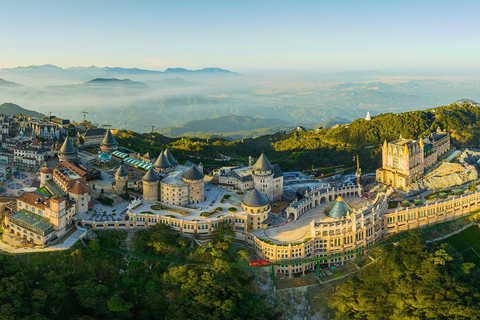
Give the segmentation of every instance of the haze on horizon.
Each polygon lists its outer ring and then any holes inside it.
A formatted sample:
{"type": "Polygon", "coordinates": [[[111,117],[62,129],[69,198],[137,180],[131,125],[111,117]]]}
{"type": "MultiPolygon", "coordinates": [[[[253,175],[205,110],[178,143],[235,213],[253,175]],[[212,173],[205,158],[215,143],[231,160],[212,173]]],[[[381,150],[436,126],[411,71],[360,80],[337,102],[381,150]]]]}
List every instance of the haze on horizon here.
{"type": "Polygon", "coordinates": [[[196,69],[208,67],[219,67],[239,72],[337,70],[374,70],[457,69],[467,70],[472,67],[479,71],[480,63],[480,41],[471,41],[478,38],[480,3],[476,1],[405,1],[396,3],[380,1],[301,1],[297,2],[277,1],[211,1],[207,2],[193,1],[158,1],[154,3],[125,1],[109,2],[87,1],[78,2],[48,1],[0,1],[2,16],[0,23],[0,68],[34,65],[51,64],[63,67],[84,66],[136,67],[157,70],[173,67],[196,69]]]}

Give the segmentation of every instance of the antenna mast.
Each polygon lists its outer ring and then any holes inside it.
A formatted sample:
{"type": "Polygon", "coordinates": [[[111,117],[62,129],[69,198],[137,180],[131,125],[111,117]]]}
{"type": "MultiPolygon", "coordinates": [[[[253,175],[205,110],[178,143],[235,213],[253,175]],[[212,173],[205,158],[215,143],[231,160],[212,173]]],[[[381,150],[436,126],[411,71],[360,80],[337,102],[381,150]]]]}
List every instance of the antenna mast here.
{"type": "Polygon", "coordinates": [[[86,122],[86,115],[89,113],[86,111],[82,111],[81,114],[83,114],[83,118],[84,118],[83,122],[86,122]]]}
{"type": "Polygon", "coordinates": [[[359,157],[357,154],[356,159],[357,165],[356,176],[357,184],[360,184],[360,180],[361,172],[359,161],[359,157]]]}

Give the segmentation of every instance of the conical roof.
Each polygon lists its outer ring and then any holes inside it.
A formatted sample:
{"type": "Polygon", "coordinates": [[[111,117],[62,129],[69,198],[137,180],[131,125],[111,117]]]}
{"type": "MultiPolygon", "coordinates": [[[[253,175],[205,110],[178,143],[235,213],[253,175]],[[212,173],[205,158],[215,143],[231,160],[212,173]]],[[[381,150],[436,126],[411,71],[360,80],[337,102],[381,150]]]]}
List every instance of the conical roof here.
{"type": "Polygon", "coordinates": [[[269,204],[270,202],[268,198],[256,189],[251,190],[247,195],[246,194],[242,200],[242,203],[247,206],[252,207],[263,207],[269,204]]]}
{"type": "Polygon", "coordinates": [[[268,171],[273,170],[273,167],[263,152],[253,166],[254,171],[255,170],[262,171],[268,171]]]}
{"type": "Polygon", "coordinates": [[[61,147],[59,152],[62,154],[72,154],[76,153],[76,150],[70,138],[70,137],[67,136],[61,147]]]}
{"type": "Polygon", "coordinates": [[[120,165],[120,166],[117,170],[115,174],[115,176],[122,177],[128,176],[128,174],[124,168],[123,165],[120,165]]]}
{"type": "Polygon", "coordinates": [[[108,129],[102,141],[102,144],[105,145],[116,145],[117,143],[110,130],[111,129],[108,129]]]}
{"type": "Polygon", "coordinates": [[[142,180],[148,182],[154,182],[159,180],[159,178],[152,168],[151,167],[143,177],[142,180]]]}
{"type": "Polygon", "coordinates": [[[192,166],[184,172],[182,176],[184,178],[188,180],[200,180],[204,178],[204,174],[195,166],[192,166]]]}
{"type": "Polygon", "coordinates": [[[177,165],[178,164],[178,160],[177,162],[176,160],[167,148],[164,152],[164,153],[166,156],[169,162],[173,165],[177,165]]]}
{"type": "Polygon", "coordinates": [[[333,204],[328,207],[325,211],[326,215],[331,218],[340,219],[344,217],[350,212],[352,211],[352,209],[343,199],[343,198],[339,196],[333,204]]]}
{"type": "Polygon", "coordinates": [[[172,165],[167,158],[167,157],[164,152],[162,152],[157,159],[154,164],[154,167],[162,169],[165,169],[171,167],[172,165]]]}

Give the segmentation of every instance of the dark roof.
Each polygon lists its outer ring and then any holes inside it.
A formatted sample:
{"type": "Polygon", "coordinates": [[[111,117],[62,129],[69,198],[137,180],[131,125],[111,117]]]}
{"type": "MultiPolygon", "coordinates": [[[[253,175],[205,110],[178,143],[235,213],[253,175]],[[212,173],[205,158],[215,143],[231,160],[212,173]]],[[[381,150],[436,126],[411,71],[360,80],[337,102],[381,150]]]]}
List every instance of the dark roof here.
{"type": "Polygon", "coordinates": [[[141,157],[149,160],[150,160],[154,159],[153,155],[150,154],[150,152],[148,152],[146,153],[141,157]]]}
{"type": "Polygon", "coordinates": [[[70,138],[71,137],[67,137],[62,145],[60,149],[60,153],[65,154],[73,154],[77,151],[76,150],[70,138]]]}
{"type": "Polygon", "coordinates": [[[117,145],[117,143],[110,130],[108,129],[103,140],[102,139],[102,144],[105,145],[117,145]]]}
{"type": "Polygon", "coordinates": [[[277,178],[283,176],[283,172],[282,171],[278,165],[279,164],[274,164],[273,167],[274,174],[273,178],[277,178]]]}
{"type": "Polygon", "coordinates": [[[350,212],[352,211],[352,209],[343,199],[343,198],[339,196],[333,204],[328,207],[325,211],[326,215],[331,218],[340,219],[344,217],[350,212]]]}
{"type": "Polygon", "coordinates": [[[173,165],[177,165],[178,163],[177,159],[176,161],[175,159],[168,149],[168,147],[164,152],[169,162],[173,165]]]}
{"type": "Polygon", "coordinates": [[[105,135],[106,130],[101,128],[98,128],[94,129],[89,129],[83,134],[87,137],[90,136],[105,135]]]}
{"type": "Polygon", "coordinates": [[[242,203],[247,206],[252,207],[263,207],[269,204],[269,199],[264,195],[256,189],[251,190],[247,195],[246,194],[242,200],[242,203]]]}
{"type": "Polygon", "coordinates": [[[184,172],[182,176],[184,178],[188,180],[200,180],[204,178],[204,174],[195,166],[192,166],[184,172]]]}
{"type": "Polygon", "coordinates": [[[123,165],[120,165],[115,174],[115,176],[123,177],[128,176],[128,174],[124,168],[123,165]]]}
{"type": "Polygon", "coordinates": [[[253,166],[253,169],[261,171],[268,171],[273,170],[273,167],[263,152],[253,166]]]}
{"type": "Polygon", "coordinates": [[[173,165],[168,161],[167,157],[163,151],[158,157],[154,164],[154,167],[162,169],[165,169],[170,167],[173,165]]]}
{"type": "Polygon", "coordinates": [[[447,133],[433,133],[431,136],[432,140],[436,141],[440,140],[446,136],[447,136],[447,133]]]}
{"type": "Polygon", "coordinates": [[[159,178],[152,168],[151,167],[143,177],[142,180],[148,182],[154,182],[159,180],[159,178]]]}

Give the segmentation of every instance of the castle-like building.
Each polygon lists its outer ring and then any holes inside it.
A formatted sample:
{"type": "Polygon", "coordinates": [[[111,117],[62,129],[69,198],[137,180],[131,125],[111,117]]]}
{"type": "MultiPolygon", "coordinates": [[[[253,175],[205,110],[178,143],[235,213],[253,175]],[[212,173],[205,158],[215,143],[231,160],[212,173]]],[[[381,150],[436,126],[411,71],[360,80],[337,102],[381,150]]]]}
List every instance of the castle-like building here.
{"type": "Polygon", "coordinates": [[[254,189],[258,190],[263,194],[271,201],[278,201],[281,199],[283,192],[283,174],[280,168],[277,164],[272,165],[264,154],[262,153],[254,165],[250,165],[242,168],[238,167],[225,167],[218,170],[215,176],[215,182],[218,186],[234,190],[242,191],[242,192],[254,189]]]}
{"type": "Polygon", "coordinates": [[[189,166],[179,165],[168,149],[160,154],[153,165],[142,178],[143,190],[143,201],[150,202],[160,201],[171,205],[184,206],[188,204],[197,204],[203,202],[205,198],[203,166],[199,164],[198,168],[196,165],[189,166]]]}
{"type": "Polygon", "coordinates": [[[432,134],[425,138],[416,140],[400,138],[397,140],[389,142],[385,141],[382,148],[382,168],[377,169],[376,174],[377,181],[396,188],[405,188],[422,177],[425,171],[437,162],[450,148],[450,137],[448,133],[437,130],[437,132],[432,134]]]}

